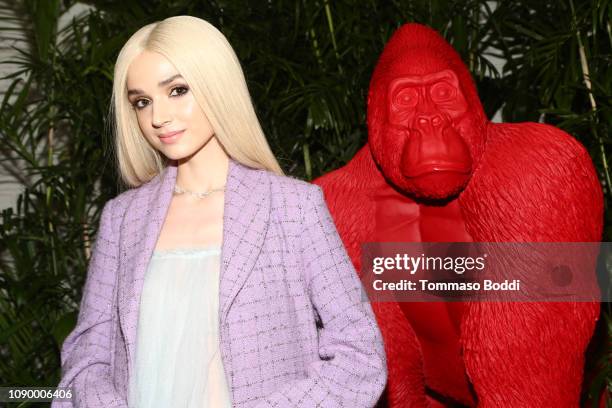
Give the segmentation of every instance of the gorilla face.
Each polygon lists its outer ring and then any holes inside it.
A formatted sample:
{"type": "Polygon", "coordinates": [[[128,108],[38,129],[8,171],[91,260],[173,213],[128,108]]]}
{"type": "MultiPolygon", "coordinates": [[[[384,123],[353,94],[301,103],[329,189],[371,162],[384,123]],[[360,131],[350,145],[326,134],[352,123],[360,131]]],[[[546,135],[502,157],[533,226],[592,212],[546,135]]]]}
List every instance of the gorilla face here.
{"type": "Polygon", "coordinates": [[[385,106],[386,119],[383,130],[379,136],[383,139],[384,150],[396,152],[380,164],[385,174],[396,185],[411,192],[420,197],[437,199],[446,198],[459,193],[468,182],[472,168],[472,159],[468,145],[469,138],[462,137],[461,132],[465,125],[462,120],[468,110],[467,102],[459,86],[459,82],[454,72],[448,68],[437,72],[424,75],[403,75],[392,78],[387,87],[385,106]]]}
{"type": "Polygon", "coordinates": [[[457,53],[443,37],[428,27],[413,22],[402,26],[395,32],[385,46],[372,76],[368,98],[368,143],[373,157],[386,179],[398,189],[417,199],[444,201],[457,196],[466,186],[484,151],[488,122],[469,71],[457,53]]]}

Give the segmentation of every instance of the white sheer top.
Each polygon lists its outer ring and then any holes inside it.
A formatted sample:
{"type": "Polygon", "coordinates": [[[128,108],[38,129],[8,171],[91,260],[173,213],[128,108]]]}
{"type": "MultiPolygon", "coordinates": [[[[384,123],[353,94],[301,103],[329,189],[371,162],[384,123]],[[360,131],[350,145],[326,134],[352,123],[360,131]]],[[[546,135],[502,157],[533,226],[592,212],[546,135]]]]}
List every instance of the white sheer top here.
{"type": "Polygon", "coordinates": [[[218,331],[218,304],[220,261],[220,246],[210,246],[201,248],[154,251],[146,273],[142,292],[138,322],[135,369],[129,385],[129,408],[169,407],[208,408],[231,408],[231,395],[227,384],[220,354],[218,331]]]}

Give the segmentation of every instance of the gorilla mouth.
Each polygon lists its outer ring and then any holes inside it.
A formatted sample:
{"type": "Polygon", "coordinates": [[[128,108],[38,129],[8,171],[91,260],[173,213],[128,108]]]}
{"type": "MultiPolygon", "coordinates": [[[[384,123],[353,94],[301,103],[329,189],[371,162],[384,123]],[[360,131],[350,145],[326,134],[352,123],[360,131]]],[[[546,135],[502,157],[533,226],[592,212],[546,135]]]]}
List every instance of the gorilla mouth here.
{"type": "Polygon", "coordinates": [[[406,177],[413,178],[422,176],[430,173],[449,172],[467,174],[469,174],[471,170],[471,166],[469,164],[458,162],[431,162],[429,163],[423,163],[415,166],[411,166],[403,171],[402,172],[406,177]]]}

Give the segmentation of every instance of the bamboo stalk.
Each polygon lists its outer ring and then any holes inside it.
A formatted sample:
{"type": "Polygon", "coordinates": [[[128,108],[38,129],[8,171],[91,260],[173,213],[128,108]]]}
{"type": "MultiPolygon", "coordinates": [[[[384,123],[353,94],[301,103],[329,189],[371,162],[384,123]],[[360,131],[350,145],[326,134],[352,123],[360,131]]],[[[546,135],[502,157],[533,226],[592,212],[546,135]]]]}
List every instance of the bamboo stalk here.
{"type": "Polygon", "coordinates": [[[322,56],[320,51],[318,42],[314,28],[310,28],[308,32],[311,38],[312,42],[313,50],[319,66],[323,67],[323,63],[322,56]]]}
{"type": "Polygon", "coordinates": [[[312,166],[311,162],[309,145],[306,141],[303,145],[303,153],[305,166],[305,170],[306,176],[308,180],[312,180],[312,166]]]}
{"type": "MultiPolygon", "coordinates": [[[[57,263],[55,245],[55,237],[56,231],[55,231],[53,223],[50,218],[47,222],[47,227],[48,227],[51,250],[52,266],[52,270],[57,277],[57,270],[58,272],[57,263]]],[[[48,153],[47,160],[47,165],[50,166],[53,164],[54,131],[54,127],[52,123],[47,134],[48,153]]],[[[52,187],[48,185],[46,189],[46,199],[47,209],[52,209],[52,187]]]]}
{"type": "Polygon", "coordinates": [[[338,49],[335,36],[335,32],[333,22],[330,4],[329,5],[329,0],[325,0],[324,5],[325,3],[325,9],[327,22],[331,37],[335,55],[338,65],[338,70],[340,74],[343,74],[342,66],[340,64],[340,56],[338,52],[338,49]]]}
{"type": "MultiPolygon", "coordinates": [[[[578,26],[573,0],[569,0],[572,13],[572,17],[575,28],[582,73],[582,78],[586,88],[587,88],[592,113],[596,122],[597,120],[597,104],[592,91],[592,84],[590,78],[590,71],[584,45],[582,39],[581,33],[578,26]]],[[[606,188],[608,195],[612,197],[612,186],[605,148],[603,140],[597,131],[595,124],[591,123],[591,130],[598,143],[604,171],[604,175],[606,183],[606,188]]]]}

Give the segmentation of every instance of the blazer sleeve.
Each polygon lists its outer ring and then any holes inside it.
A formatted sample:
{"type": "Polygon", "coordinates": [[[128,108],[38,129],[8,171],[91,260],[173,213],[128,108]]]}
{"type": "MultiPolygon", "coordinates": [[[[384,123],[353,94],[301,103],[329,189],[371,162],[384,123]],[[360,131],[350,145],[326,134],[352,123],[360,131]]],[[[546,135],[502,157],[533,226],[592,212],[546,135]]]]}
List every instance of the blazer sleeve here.
{"type": "Polygon", "coordinates": [[[111,325],[117,324],[112,317],[113,300],[115,295],[118,266],[118,247],[116,234],[112,232],[112,204],[113,200],[109,200],[104,206],[97,236],[88,268],[76,326],[64,341],[61,352],[62,376],[58,387],[72,387],[72,401],[52,401],[51,408],[86,407],[127,407],[127,403],[118,393],[113,384],[110,371],[111,347],[111,332],[116,329],[111,325]]]}
{"type": "Polygon", "coordinates": [[[307,378],[289,383],[265,398],[257,407],[352,407],[374,407],[386,386],[387,370],[383,341],[370,304],[362,291],[362,286],[334,224],[319,186],[311,185],[306,201],[302,239],[302,256],[305,275],[309,283],[309,295],[323,326],[319,333],[319,354],[321,359],[310,364],[307,378]]]}

